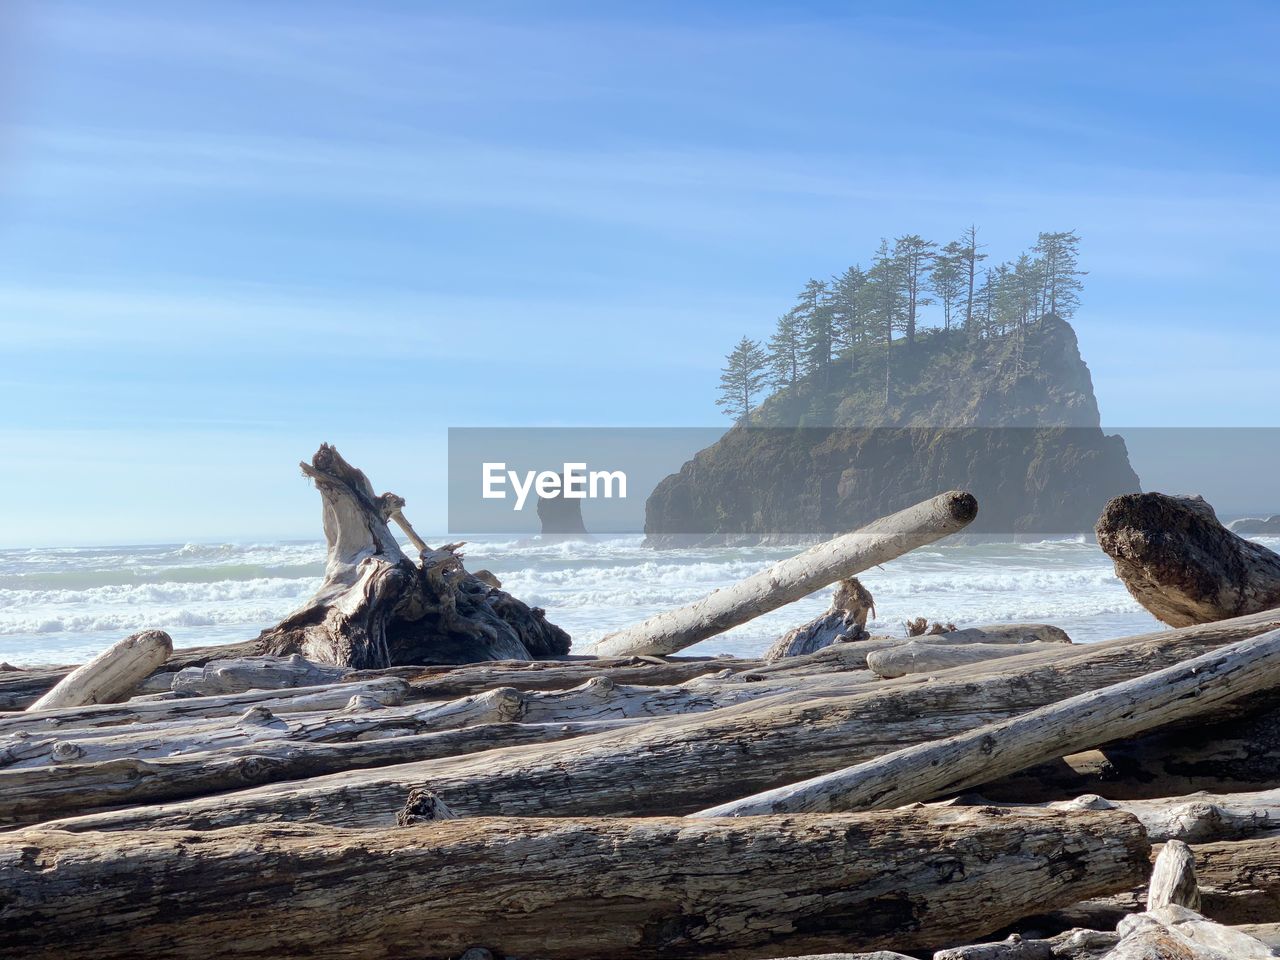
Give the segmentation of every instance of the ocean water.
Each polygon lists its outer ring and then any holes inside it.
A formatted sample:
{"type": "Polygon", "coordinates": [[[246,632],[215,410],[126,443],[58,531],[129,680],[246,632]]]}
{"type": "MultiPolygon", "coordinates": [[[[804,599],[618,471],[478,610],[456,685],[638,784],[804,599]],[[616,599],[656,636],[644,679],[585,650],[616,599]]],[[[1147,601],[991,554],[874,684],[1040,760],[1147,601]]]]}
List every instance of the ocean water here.
{"type": "MultiPolygon", "coordinates": [[[[0,550],[0,660],[18,666],[79,662],[133,631],[150,628],[166,629],[179,647],[250,639],[291,611],[319,585],[323,573],[324,547],[321,541],[0,550]]],[[[966,625],[1021,621],[1049,622],[1063,627],[1078,642],[1089,642],[1159,628],[1159,624],[1133,601],[1096,545],[1081,541],[1047,541],[1030,543],[941,545],[919,550],[861,576],[877,602],[876,632],[903,634],[903,620],[919,616],[966,625]]],[[[608,632],[730,584],[795,551],[787,548],[724,548],[659,553],[642,547],[640,536],[548,543],[496,539],[469,543],[464,551],[469,569],[490,568],[516,597],[542,608],[572,636],[579,651],[608,632]]],[[[830,591],[825,590],[690,649],[689,653],[758,655],[781,633],[825,610],[830,591]]],[[[1280,539],[1259,541],[1280,548],[1280,539]]]]}

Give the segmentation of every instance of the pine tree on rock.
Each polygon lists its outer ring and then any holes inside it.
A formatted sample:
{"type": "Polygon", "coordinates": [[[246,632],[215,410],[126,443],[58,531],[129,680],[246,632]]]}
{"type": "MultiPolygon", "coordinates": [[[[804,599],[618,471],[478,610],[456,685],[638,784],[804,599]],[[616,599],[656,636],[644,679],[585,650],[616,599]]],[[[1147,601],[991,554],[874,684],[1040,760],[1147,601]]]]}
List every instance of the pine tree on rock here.
{"type": "Polygon", "coordinates": [[[967,269],[964,249],[959,241],[952,241],[946,245],[934,259],[930,276],[930,286],[937,295],[943,308],[944,329],[951,330],[956,308],[965,294],[967,281],[967,269]]]}
{"type": "Polygon", "coordinates": [[[743,423],[748,420],[753,404],[753,398],[766,385],[769,358],[758,342],[744,336],[727,357],[720,380],[720,397],[716,400],[717,405],[723,407],[725,414],[734,417],[735,422],[743,423]]]}
{"type": "Polygon", "coordinates": [[[1067,320],[1074,314],[1079,302],[1079,294],[1082,289],[1082,278],[1087,272],[1078,269],[1078,253],[1079,237],[1072,231],[1057,232],[1040,232],[1034,251],[1037,256],[1042,287],[1041,312],[1053,314],[1067,320]]]}
{"type": "MultiPolygon", "coordinates": [[[[980,253],[981,246],[977,242],[977,227],[972,224],[959,240],[962,269],[966,278],[965,321],[965,330],[970,333],[975,332],[974,319],[977,314],[975,297],[977,292],[976,283],[977,264],[986,259],[988,255],[980,253]]],[[[990,302],[989,297],[987,301],[988,307],[990,302]]],[[[990,276],[988,271],[986,278],[990,276]]]]}
{"type": "Polygon", "coordinates": [[[908,344],[913,346],[916,341],[919,316],[919,308],[932,303],[932,299],[926,296],[928,273],[935,255],[936,244],[925,240],[918,235],[906,235],[896,239],[893,254],[899,262],[906,302],[905,307],[904,330],[908,344]]]}
{"type": "Polygon", "coordinates": [[[770,337],[767,347],[768,362],[771,370],[770,383],[777,388],[793,387],[798,381],[801,373],[802,337],[801,319],[797,309],[793,308],[778,319],[774,334],[770,337]]]}

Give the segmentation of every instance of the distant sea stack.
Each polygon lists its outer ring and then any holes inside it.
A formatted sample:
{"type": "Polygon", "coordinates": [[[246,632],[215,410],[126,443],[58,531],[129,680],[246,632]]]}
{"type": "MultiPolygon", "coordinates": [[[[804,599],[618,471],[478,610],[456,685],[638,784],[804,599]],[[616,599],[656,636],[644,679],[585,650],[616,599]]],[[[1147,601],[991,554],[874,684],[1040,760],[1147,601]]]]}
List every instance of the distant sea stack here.
{"type": "Polygon", "coordinates": [[[895,340],[887,375],[884,351],[855,356],[774,394],[753,412],[751,424],[737,426],[657,485],[646,504],[646,544],[662,548],[701,542],[783,542],[842,533],[949,489],[968,489],[978,497],[980,513],[970,532],[1022,536],[1050,536],[1089,532],[1109,499],[1141,490],[1122,437],[1104,435],[1089,370],[1081,356],[1075,332],[1067,321],[1049,314],[1012,337],[978,339],[954,330],[929,332],[911,345],[895,340]]]}
{"type": "Polygon", "coordinates": [[[581,499],[563,497],[558,495],[547,498],[539,495],[537,503],[537,512],[541,525],[541,535],[564,538],[586,538],[588,534],[583,521],[581,499]]]}

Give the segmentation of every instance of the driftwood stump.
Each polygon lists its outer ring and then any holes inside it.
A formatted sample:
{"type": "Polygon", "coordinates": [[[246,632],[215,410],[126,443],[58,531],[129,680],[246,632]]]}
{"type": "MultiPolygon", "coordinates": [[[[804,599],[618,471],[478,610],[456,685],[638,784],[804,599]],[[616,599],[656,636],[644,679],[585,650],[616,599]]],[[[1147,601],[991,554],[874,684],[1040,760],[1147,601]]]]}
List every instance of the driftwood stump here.
{"type": "Polygon", "coordinates": [[[1122,495],[1109,502],[1096,526],[1099,545],[1113,559],[1117,575],[1136,599],[1159,620],[1176,627],[1212,622],[1280,607],[1280,555],[1234,534],[1219,522],[1213,508],[1200,497],[1179,497],[1156,493],[1122,495]]]}
{"type": "Polygon", "coordinates": [[[527,660],[562,655],[569,651],[569,636],[546,619],[545,614],[465,571],[457,543],[432,550],[417,535],[401,513],[405,501],[391,492],[377,496],[364,473],[347,463],[334,447],[323,443],[309,464],[300,464],[321,494],[328,552],[325,581],[303,607],[258,637],[259,653],[280,656],[298,653],[312,661],[365,669],[404,664],[459,663],[492,660],[527,660]],[[394,519],[421,553],[417,563],[406,557],[387,525],[394,519]]]}
{"type": "Polygon", "coordinates": [[[838,581],[831,605],[825,613],[805,624],[789,631],[777,640],[763,656],[767,662],[809,654],[838,642],[852,642],[870,637],[865,628],[868,616],[875,616],[874,598],[855,576],[838,581]]]}

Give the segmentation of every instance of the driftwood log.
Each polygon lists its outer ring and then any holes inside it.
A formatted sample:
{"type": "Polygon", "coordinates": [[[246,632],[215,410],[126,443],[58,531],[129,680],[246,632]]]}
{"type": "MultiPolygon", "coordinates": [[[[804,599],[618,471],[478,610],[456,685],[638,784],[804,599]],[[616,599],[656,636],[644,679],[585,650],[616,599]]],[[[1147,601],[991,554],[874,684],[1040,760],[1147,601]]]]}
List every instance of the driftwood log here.
{"type": "Polygon", "coordinates": [[[881,519],[857,531],[834,538],[776,564],[732,586],[717,591],[685,607],[659,614],[641,623],[606,636],[595,644],[592,652],[604,656],[631,654],[671,654],[801,598],[816,590],[890,560],[965,528],[977,515],[978,505],[972,494],[952,491],[881,519]]]}
{"type": "Polygon", "coordinates": [[[867,667],[879,677],[893,678],[915,674],[935,673],[955,667],[981,663],[987,661],[1047,652],[1065,655],[1073,651],[1067,644],[1040,643],[926,643],[919,639],[867,652],[867,667]]]}
{"type": "Polygon", "coordinates": [[[1280,607],[1280,555],[1233,533],[1219,522],[1213,508],[1200,497],[1178,497],[1155,493],[1121,495],[1108,503],[1096,527],[1099,544],[1114,561],[1116,572],[1135,599],[1160,620],[1175,627],[1205,623],[1280,607]]]}
{"type": "Polygon", "coordinates": [[[1215,714],[1223,704],[1237,703],[1255,693],[1280,686],[1280,634],[1278,630],[1207,653],[1199,657],[1104,688],[1093,690],[1004,721],[929,743],[915,745],[842,770],[700,811],[699,816],[734,816],[772,813],[878,809],[927,800],[973,787],[981,782],[1119,738],[1138,734],[1175,722],[1215,714]]]}
{"type": "Polygon", "coordinates": [[[277,820],[313,820],[339,825],[372,826],[390,823],[408,791],[416,787],[434,790],[462,815],[537,815],[552,808],[563,816],[685,814],[882,755],[907,744],[931,741],[1163,668],[1277,624],[1269,614],[1234,621],[1085,646],[1069,658],[1032,655],[997,673],[976,675],[968,668],[929,679],[911,677],[868,686],[865,692],[776,706],[766,700],[689,716],[656,719],[639,726],[553,744],[346,773],[164,805],[97,814],[57,821],[66,830],[207,827],[277,820]]]}
{"type": "Polygon", "coordinates": [[[867,638],[866,625],[868,616],[875,616],[874,598],[855,576],[840,580],[834,591],[830,609],[808,623],[787,632],[774,643],[763,656],[769,662],[812,653],[834,643],[857,641],[867,638]]]}
{"type": "Polygon", "coordinates": [[[1206,790],[1219,794],[1258,790],[1280,782],[1280,691],[1259,696],[1244,715],[1180,726],[1106,744],[1098,749],[1076,754],[983,785],[973,791],[993,800],[1032,803],[1067,799],[1086,794],[1100,794],[1116,800],[1155,799],[1206,790]]]}
{"type": "Polygon", "coordinates": [[[1105,955],[1106,960],[1270,960],[1276,956],[1270,947],[1248,934],[1208,920],[1193,910],[1176,905],[1168,905],[1125,918],[1117,928],[1121,938],[1115,949],[1105,955]]]}
{"type": "Polygon", "coordinates": [[[392,493],[376,494],[364,473],[348,464],[333,447],[325,443],[302,469],[314,482],[322,498],[324,529],[328,549],[325,581],[303,607],[259,636],[259,652],[274,655],[299,653],[311,661],[365,669],[400,664],[453,663],[506,659],[536,659],[568,653],[568,634],[546,620],[544,611],[531,607],[465,571],[456,544],[430,550],[403,517],[404,500],[392,493]],[[405,556],[387,523],[397,521],[421,553],[416,563],[405,556]]]}
{"type": "Polygon", "coordinates": [[[118,702],[128,698],[141,681],[166,662],[173,650],[171,637],[162,631],[143,631],[119,641],[95,658],[71,672],[27,709],[34,711],[118,702]]]}
{"type": "Polygon", "coordinates": [[[114,958],[313,957],[446,958],[481,944],[498,956],[649,958],[708,955],[742,959],[837,949],[909,948],[979,936],[1030,912],[1129,888],[1145,877],[1150,848],[1138,821],[1122,813],[911,810],[888,813],[694,822],[681,819],[624,820],[454,819],[376,831],[348,831],[292,825],[200,833],[73,834],[35,828],[8,835],[0,853],[0,954],[34,960],[110,960],[114,958]]]}

